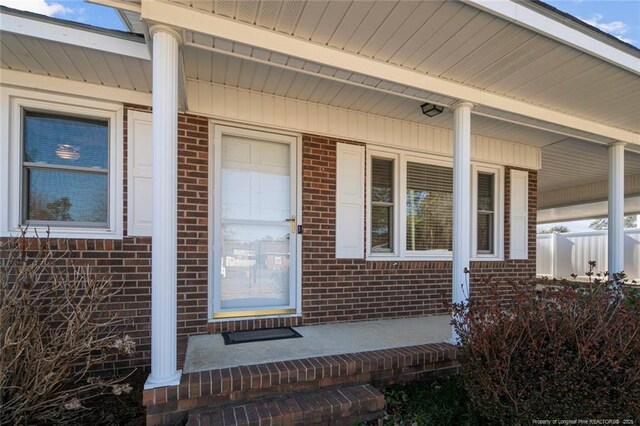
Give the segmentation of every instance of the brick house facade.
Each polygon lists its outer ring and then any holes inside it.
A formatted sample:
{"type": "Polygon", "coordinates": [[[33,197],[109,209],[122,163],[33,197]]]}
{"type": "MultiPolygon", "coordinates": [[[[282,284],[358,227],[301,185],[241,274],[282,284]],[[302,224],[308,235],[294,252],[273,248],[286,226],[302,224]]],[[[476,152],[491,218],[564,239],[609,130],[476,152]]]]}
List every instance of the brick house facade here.
{"type": "MultiPolygon", "coordinates": [[[[206,117],[180,113],[178,120],[178,246],[177,322],[179,363],[183,358],[188,335],[279,326],[288,326],[422,316],[447,313],[451,297],[451,261],[386,261],[335,258],[336,143],[345,143],[366,146],[360,143],[306,134],[302,136],[302,244],[302,313],[298,316],[208,321],[209,286],[208,282],[209,228],[208,218],[210,125],[206,117]]],[[[111,278],[113,285],[122,288],[117,299],[105,309],[127,320],[127,334],[137,342],[137,350],[134,356],[110,361],[102,366],[105,371],[124,370],[133,367],[148,367],[150,362],[151,238],[127,235],[127,172],[128,144],[127,113],[134,110],[148,112],[148,107],[125,105],[123,148],[124,162],[124,236],[120,239],[51,239],[52,248],[67,251],[74,263],[92,265],[111,278]]],[[[490,276],[498,282],[515,281],[535,276],[536,170],[527,170],[529,178],[529,260],[473,261],[470,270],[475,281],[490,276]]],[[[505,258],[509,252],[509,173],[505,173],[504,246],[505,258]]],[[[471,284],[472,295],[481,290],[471,284]]],[[[508,286],[502,286],[503,291],[508,292],[508,286]]]]}
{"type": "MultiPolygon", "coordinates": [[[[275,384],[274,392],[308,389],[350,381],[382,384],[401,379],[423,378],[437,370],[456,371],[455,330],[438,324],[438,343],[417,348],[385,350],[282,365],[240,366],[197,372],[184,362],[190,336],[229,331],[441,315],[431,320],[446,321],[450,304],[489,294],[489,281],[497,282],[501,297],[510,298],[512,285],[537,274],[536,221],[540,224],[607,216],[607,270],[625,270],[624,215],[638,213],[638,98],[629,94],[639,75],[638,50],[540,2],[507,1],[498,5],[476,0],[429,2],[245,2],[104,0],[122,19],[127,31],[99,28],[0,6],[3,41],[0,92],[0,242],[25,230],[27,237],[48,233],[50,246],[74,264],[94,266],[97,273],[109,278],[119,292],[99,309],[126,320],[122,330],[137,342],[134,356],[109,359],[97,368],[106,373],[142,368],[150,372],[144,385],[149,425],[184,421],[188,410],[211,405],[210,396],[225,404],[246,395],[246,381],[275,384]],[[323,369],[321,379],[309,365],[323,369]]],[[[264,395],[261,387],[250,398],[264,395]]]]}

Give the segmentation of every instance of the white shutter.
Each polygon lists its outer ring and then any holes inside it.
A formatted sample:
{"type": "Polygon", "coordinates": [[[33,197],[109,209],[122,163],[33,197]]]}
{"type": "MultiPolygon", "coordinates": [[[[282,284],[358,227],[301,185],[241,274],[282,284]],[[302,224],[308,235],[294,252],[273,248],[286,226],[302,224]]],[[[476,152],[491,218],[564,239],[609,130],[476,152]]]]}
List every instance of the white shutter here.
{"type": "Polygon", "coordinates": [[[510,259],[528,259],[528,173],[525,171],[511,170],[510,179],[510,259]]]}
{"type": "Polygon", "coordinates": [[[336,204],[336,231],[335,235],[336,253],[336,258],[345,258],[360,259],[364,258],[364,201],[365,177],[364,173],[365,151],[363,146],[338,143],[337,148],[336,204]]]}
{"type": "Polygon", "coordinates": [[[132,236],[152,236],[152,206],[153,202],[152,195],[153,191],[152,184],[152,114],[136,111],[128,111],[128,122],[127,149],[128,153],[127,170],[128,192],[127,201],[127,235],[132,236]]]}

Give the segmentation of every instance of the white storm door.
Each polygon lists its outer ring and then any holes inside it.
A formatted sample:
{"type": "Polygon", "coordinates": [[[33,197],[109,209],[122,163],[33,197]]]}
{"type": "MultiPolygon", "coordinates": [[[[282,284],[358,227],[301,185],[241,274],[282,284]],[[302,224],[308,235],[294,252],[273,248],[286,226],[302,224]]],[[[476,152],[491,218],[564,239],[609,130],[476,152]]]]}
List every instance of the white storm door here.
{"type": "Polygon", "coordinates": [[[214,243],[213,318],[223,318],[286,314],[295,313],[297,290],[297,258],[296,183],[297,169],[296,138],[292,136],[221,126],[215,126],[215,196],[213,239],[214,243]]]}

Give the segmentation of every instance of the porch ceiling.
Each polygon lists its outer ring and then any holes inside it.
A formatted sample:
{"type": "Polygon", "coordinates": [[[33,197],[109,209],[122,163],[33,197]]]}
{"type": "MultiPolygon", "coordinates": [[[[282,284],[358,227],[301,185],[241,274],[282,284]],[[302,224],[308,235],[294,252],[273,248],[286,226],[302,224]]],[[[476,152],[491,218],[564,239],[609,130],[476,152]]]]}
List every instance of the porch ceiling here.
{"type": "MultiPolygon", "coordinates": [[[[429,119],[420,114],[418,106],[426,101],[447,106],[454,103],[456,99],[388,81],[359,74],[246,45],[185,30],[184,48],[185,70],[187,78],[237,87],[303,100],[344,107],[416,122],[424,122],[431,125],[450,128],[451,114],[445,114],[429,119]]],[[[568,136],[606,144],[615,140],[578,129],[555,124],[478,104],[473,111],[474,116],[496,118],[503,122],[521,124],[532,130],[523,134],[513,126],[502,125],[503,134],[512,134],[504,139],[540,147],[568,136]],[[551,136],[552,133],[565,136],[551,136]],[[540,129],[542,133],[533,130],[540,129]]],[[[494,120],[489,120],[490,127],[500,131],[494,120]]],[[[484,133],[480,130],[479,135],[499,137],[492,133],[484,133]]],[[[632,148],[640,150],[640,145],[632,148]]]]}
{"type": "MultiPolygon", "coordinates": [[[[341,81],[321,73],[321,68],[317,74],[305,73],[295,69],[283,69],[271,63],[261,63],[239,57],[188,46],[183,49],[186,78],[225,85],[305,101],[344,108],[444,128],[451,129],[453,116],[452,112],[448,109],[438,116],[429,118],[421,113],[420,105],[426,101],[445,103],[453,102],[452,99],[422,91],[417,91],[398,93],[379,90],[381,81],[368,81],[352,76],[355,80],[341,81]]],[[[539,147],[565,139],[567,137],[546,131],[514,124],[479,115],[473,115],[473,134],[539,147]]]]}
{"type": "MultiPolygon", "coordinates": [[[[182,5],[311,42],[483,90],[635,132],[640,132],[640,90],[638,75],[520,26],[461,2],[445,1],[412,2],[392,1],[377,2],[369,1],[253,1],[170,0],[182,5]]],[[[640,59],[640,52],[621,44],[620,48],[640,59]]]]}
{"type": "MultiPolygon", "coordinates": [[[[608,153],[606,147],[601,145],[570,138],[565,139],[542,148],[542,167],[539,174],[539,191],[544,192],[579,186],[608,180],[608,153]]],[[[640,175],[640,153],[627,150],[625,154],[625,176],[640,175]]]]}

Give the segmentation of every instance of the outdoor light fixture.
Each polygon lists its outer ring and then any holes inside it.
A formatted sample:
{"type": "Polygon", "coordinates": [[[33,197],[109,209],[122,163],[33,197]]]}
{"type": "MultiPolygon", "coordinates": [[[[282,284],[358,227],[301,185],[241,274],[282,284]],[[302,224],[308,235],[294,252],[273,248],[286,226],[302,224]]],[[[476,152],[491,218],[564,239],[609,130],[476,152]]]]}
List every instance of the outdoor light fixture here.
{"type": "Polygon", "coordinates": [[[421,105],[421,107],[423,114],[429,117],[433,117],[443,112],[444,108],[443,106],[433,104],[429,103],[426,103],[421,105]]]}

